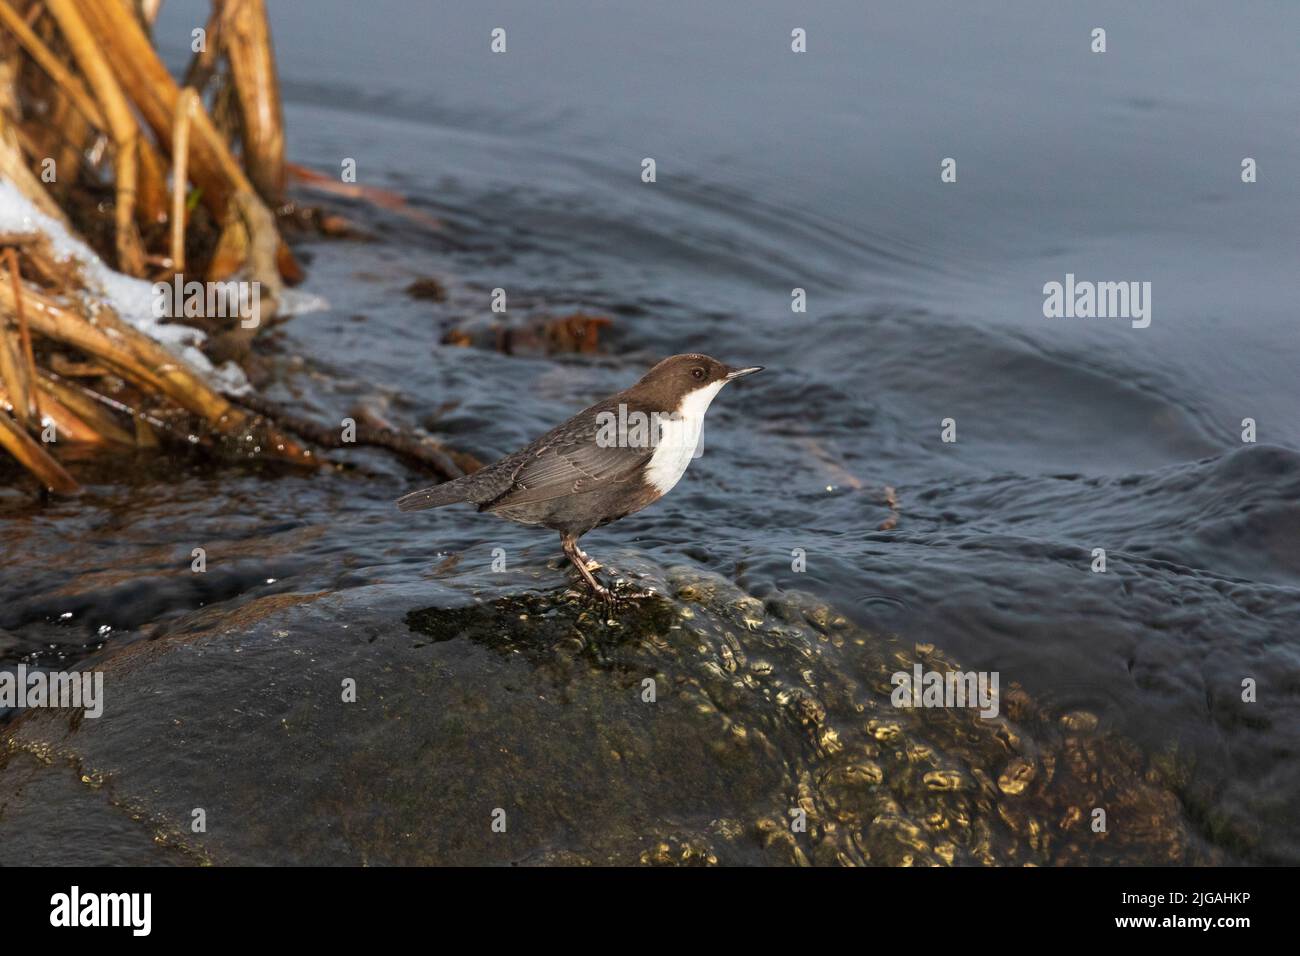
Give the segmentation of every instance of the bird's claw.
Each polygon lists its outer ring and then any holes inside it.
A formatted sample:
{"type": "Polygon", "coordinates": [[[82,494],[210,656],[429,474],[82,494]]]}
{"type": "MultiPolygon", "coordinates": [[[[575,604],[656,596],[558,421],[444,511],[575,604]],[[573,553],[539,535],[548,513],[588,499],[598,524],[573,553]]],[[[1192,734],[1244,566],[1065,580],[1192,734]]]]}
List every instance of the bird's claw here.
{"type": "Polygon", "coordinates": [[[607,612],[612,615],[621,608],[625,608],[640,600],[647,599],[654,596],[654,592],[650,590],[628,588],[617,591],[603,586],[594,591],[594,597],[600,601],[607,612]]]}
{"type": "Polygon", "coordinates": [[[617,593],[618,599],[622,601],[629,602],[648,599],[654,596],[655,592],[651,589],[629,588],[617,593]]]}

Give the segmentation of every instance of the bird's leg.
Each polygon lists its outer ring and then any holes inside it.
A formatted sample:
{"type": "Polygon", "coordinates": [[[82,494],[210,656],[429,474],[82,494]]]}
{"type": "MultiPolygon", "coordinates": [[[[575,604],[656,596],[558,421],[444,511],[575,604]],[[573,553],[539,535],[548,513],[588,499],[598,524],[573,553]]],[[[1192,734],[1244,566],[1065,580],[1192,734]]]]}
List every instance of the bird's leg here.
{"type": "Polygon", "coordinates": [[[632,589],[617,594],[609,588],[601,584],[591,572],[600,567],[599,563],[593,560],[578,546],[576,536],[562,534],[562,546],[566,555],[578,570],[593,592],[599,598],[612,610],[622,600],[633,600],[653,597],[653,591],[632,589]]]}
{"type": "Polygon", "coordinates": [[[578,546],[576,536],[562,533],[562,546],[566,555],[579,571],[589,586],[597,596],[607,603],[613,602],[614,598],[613,592],[597,581],[588,565],[589,558],[585,554],[578,546]]]}
{"type": "Polygon", "coordinates": [[[578,555],[586,567],[588,571],[594,571],[599,570],[603,567],[599,562],[592,559],[578,544],[575,538],[575,548],[578,555]]]}

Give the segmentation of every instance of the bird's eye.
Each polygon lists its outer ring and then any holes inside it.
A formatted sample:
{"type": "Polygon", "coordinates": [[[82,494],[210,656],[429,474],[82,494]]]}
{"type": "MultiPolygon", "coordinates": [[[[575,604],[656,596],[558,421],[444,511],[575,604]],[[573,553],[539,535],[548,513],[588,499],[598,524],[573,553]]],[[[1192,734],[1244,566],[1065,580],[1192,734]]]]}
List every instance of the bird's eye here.
{"type": "Polygon", "coordinates": [[[697,380],[703,380],[705,377],[705,371],[702,367],[697,367],[692,370],[692,376],[697,380]]]}

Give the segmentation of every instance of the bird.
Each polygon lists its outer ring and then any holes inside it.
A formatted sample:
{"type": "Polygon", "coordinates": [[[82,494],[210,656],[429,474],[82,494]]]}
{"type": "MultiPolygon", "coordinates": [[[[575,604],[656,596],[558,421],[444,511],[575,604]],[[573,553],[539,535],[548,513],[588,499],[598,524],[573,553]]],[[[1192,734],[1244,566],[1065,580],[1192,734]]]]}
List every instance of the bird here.
{"type": "Polygon", "coordinates": [[[521,525],[543,527],[560,533],[562,550],[595,596],[607,604],[649,596],[649,592],[630,591],[618,597],[592,573],[602,567],[578,546],[581,535],[639,511],[659,500],[678,483],[698,449],[704,415],[724,385],[763,370],[762,366],[732,367],[701,353],[687,353],[664,358],[630,387],[587,408],[519,450],[468,475],[407,494],[396,501],[399,512],[411,512],[464,502],[521,525]]]}

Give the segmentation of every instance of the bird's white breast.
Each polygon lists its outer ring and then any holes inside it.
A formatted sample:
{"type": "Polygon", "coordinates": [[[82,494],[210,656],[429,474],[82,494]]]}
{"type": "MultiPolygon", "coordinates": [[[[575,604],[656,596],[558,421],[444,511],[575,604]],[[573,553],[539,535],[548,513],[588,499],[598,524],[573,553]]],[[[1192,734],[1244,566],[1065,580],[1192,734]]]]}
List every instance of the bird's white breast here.
{"type": "Polygon", "coordinates": [[[724,382],[718,381],[702,387],[688,394],[682,401],[675,415],[662,419],[659,438],[645,471],[645,480],[661,494],[665,494],[677,484],[696,452],[702,432],[702,426],[705,413],[724,382]]]}

